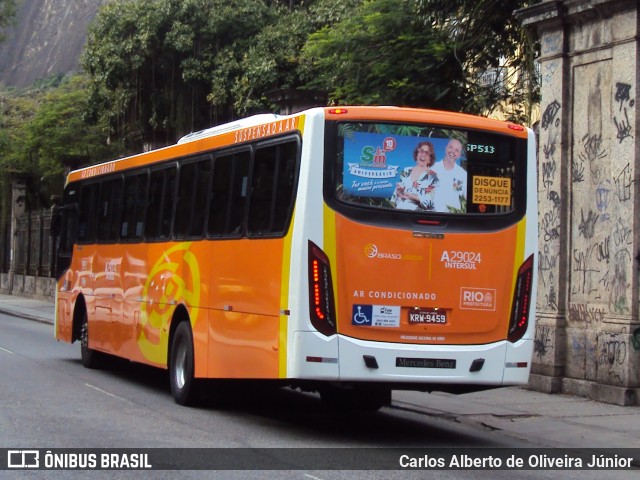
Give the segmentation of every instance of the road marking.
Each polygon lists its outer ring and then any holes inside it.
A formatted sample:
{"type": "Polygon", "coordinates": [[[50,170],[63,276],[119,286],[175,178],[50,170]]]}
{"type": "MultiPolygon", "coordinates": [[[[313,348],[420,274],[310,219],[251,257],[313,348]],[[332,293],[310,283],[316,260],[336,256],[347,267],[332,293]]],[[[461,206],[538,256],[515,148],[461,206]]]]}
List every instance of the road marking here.
{"type": "Polygon", "coordinates": [[[111,393],[100,388],[87,383],[85,383],[85,387],[86,386],[97,391],[109,396],[120,400],[133,405],[133,403],[126,399],[117,395],[111,393]]]}
{"type": "Polygon", "coordinates": [[[4,348],[0,347],[0,351],[1,350],[5,352],[10,354],[14,354],[15,353],[11,351],[4,348]]]}
{"type": "Polygon", "coordinates": [[[312,480],[322,480],[321,478],[308,474],[305,473],[304,476],[312,480]]]}

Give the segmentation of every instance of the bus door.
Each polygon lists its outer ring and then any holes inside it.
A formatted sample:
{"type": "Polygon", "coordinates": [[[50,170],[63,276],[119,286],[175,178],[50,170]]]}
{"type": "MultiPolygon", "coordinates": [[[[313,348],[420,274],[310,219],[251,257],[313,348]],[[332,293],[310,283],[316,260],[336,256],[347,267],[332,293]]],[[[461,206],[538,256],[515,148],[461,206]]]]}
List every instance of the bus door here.
{"type": "MultiPolygon", "coordinates": [[[[90,314],[90,321],[94,323],[90,337],[91,343],[97,342],[100,349],[113,353],[118,353],[121,335],[119,322],[121,318],[122,289],[121,284],[123,247],[117,243],[121,229],[121,219],[123,191],[123,179],[121,174],[104,179],[101,183],[98,199],[95,203],[97,208],[88,207],[88,215],[97,220],[97,231],[91,234],[92,242],[86,246],[83,258],[90,275],[91,290],[87,292],[87,304],[90,314]]],[[[81,265],[84,271],[85,265],[81,265]]]]}
{"type": "Polygon", "coordinates": [[[51,269],[57,281],[56,338],[68,342],[72,341],[72,314],[71,310],[72,300],[73,273],[69,269],[76,239],[78,212],[77,203],[71,200],[76,192],[65,192],[65,197],[69,198],[69,202],[58,208],[54,208],[52,217],[51,232],[53,248],[53,254],[51,260],[51,269]]]}

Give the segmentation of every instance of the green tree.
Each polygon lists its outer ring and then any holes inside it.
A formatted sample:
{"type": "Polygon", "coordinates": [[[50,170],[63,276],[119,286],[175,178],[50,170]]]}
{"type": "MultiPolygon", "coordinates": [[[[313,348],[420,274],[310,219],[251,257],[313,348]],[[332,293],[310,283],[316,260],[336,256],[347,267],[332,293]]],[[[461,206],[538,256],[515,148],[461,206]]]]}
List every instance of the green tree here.
{"type": "Polygon", "coordinates": [[[87,99],[88,77],[76,76],[69,79],[60,79],[49,82],[52,86],[40,89],[33,88],[21,93],[6,94],[0,97],[0,170],[5,174],[16,174],[26,177],[32,200],[31,205],[47,204],[51,194],[61,194],[65,174],[68,169],[113,158],[123,151],[118,142],[108,142],[108,127],[105,123],[90,124],[84,120],[87,99]]]}
{"type": "Polygon", "coordinates": [[[87,100],[87,90],[89,82],[88,77],[77,75],[65,81],[57,88],[51,90],[44,95],[34,116],[25,126],[25,139],[30,156],[37,162],[38,169],[45,178],[58,179],[63,177],[66,168],[74,168],[111,159],[120,153],[121,147],[116,143],[109,142],[108,128],[105,123],[91,124],[85,121],[84,113],[87,100]]]}
{"type": "Polygon", "coordinates": [[[41,96],[40,92],[30,91],[20,95],[13,95],[3,94],[0,98],[0,166],[4,178],[7,173],[21,173],[33,170],[34,166],[28,150],[25,131],[26,127],[37,111],[41,96]]]}
{"type": "Polygon", "coordinates": [[[270,14],[275,10],[261,0],[237,0],[231,3],[225,0],[114,0],[103,7],[90,28],[82,65],[91,78],[91,106],[94,120],[104,112],[109,117],[113,129],[119,136],[128,140],[132,148],[142,148],[141,143],[160,145],[171,143],[182,134],[233,118],[231,90],[234,78],[238,75],[239,64],[250,38],[271,20],[270,14]]]}
{"type": "Polygon", "coordinates": [[[353,9],[361,4],[363,0],[315,0],[317,1],[298,2],[298,6],[289,5],[289,8],[276,9],[275,19],[258,32],[248,45],[244,53],[231,89],[235,110],[242,115],[261,110],[272,111],[276,109],[269,97],[276,91],[302,90],[316,90],[315,85],[308,86],[309,67],[302,58],[302,49],[310,34],[322,28],[330,26],[347,18],[353,9]]]}
{"type": "Polygon", "coordinates": [[[448,48],[447,55],[455,58],[464,73],[463,89],[465,94],[463,106],[469,111],[489,114],[499,106],[516,121],[530,123],[532,106],[539,103],[539,87],[536,75],[536,59],[539,54],[539,45],[531,40],[513,15],[514,11],[540,1],[536,0],[418,0],[418,14],[425,22],[441,27],[452,41],[442,48],[448,48]]]}
{"type": "MultiPolygon", "coordinates": [[[[515,91],[521,91],[521,85],[510,86],[504,82],[499,89],[486,85],[481,74],[500,67],[510,72],[515,71],[522,78],[533,79],[533,61],[536,47],[529,42],[511,12],[530,4],[528,0],[367,0],[347,18],[330,28],[326,27],[311,35],[305,47],[305,58],[311,67],[307,85],[328,91],[331,101],[338,103],[389,104],[446,109],[488,114],[496,105],[514,98],[515,91]]],[[[530,83],[527,89],[530,102],[535,102],[535,85],[530,83]]]]}

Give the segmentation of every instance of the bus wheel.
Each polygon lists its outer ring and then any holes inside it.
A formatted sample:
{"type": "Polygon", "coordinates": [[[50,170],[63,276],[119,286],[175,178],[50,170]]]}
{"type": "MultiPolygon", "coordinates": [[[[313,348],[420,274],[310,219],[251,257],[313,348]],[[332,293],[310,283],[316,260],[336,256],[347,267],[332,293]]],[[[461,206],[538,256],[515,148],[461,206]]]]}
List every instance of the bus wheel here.
{"type": "Polygon", "coordinates": [[[381,407],[390,405],[391,401],[391,391],[387,389],[372,388],[362,387],[346,388],[329,385],[320,389],[320,394],[323,404],[330,409],[336,411],[359,412],[373,412],[379,410],[381,407]]]}
{"type": "Polygon", "coordinates": [[[170,383],[172,395],[176,403],[180,405],[193,405],[197,403],[200,397],[199,386],[198,382],[194,377],[194,362],[193,339],[189,322],[182,320],[175,330],[171,344],[169,363],[169,369],[170,383]]]}
{"type": "Polygon", "coordinates": [[[80,320],[80,333],[81,355],[82,363],[84,367],[92,369],[101,368],[104,363],[104,357],[102,353],[89,348],[89,337],[88,318],[86,310],[83,307],[80,320]]]}

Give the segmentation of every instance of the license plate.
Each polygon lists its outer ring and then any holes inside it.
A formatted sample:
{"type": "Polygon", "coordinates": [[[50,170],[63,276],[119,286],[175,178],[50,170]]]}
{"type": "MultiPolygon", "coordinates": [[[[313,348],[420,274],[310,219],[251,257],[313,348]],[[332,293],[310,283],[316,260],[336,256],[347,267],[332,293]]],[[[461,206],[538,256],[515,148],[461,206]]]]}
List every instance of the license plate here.
{"type": "Polygon", "coordinates": [[[408,324],[447,324],[447,314],[445,310],[432,308],[421,308],[415,309],[416,308],[408,310],[408,324]]]}

